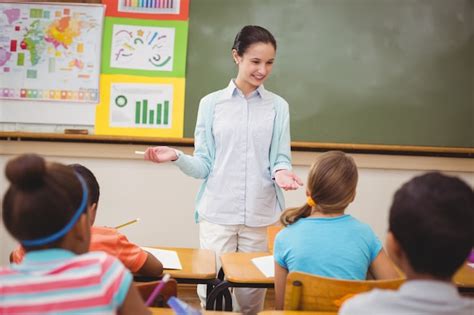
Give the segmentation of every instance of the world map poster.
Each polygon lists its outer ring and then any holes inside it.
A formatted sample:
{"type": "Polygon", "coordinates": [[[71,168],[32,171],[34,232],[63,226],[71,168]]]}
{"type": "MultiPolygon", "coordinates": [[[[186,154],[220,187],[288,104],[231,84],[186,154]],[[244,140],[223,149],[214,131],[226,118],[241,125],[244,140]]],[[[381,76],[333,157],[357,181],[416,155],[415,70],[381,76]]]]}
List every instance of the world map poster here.
{"type": "Polygon", "coordinates": [[[98,103],[99,99],[99,81],[102,31],[104,15],[104,7],[100,5],[51,4],[33,3],[0,3],[0,75],[0,99],[14,99],[26,101],[48,101],[98,103]]]}

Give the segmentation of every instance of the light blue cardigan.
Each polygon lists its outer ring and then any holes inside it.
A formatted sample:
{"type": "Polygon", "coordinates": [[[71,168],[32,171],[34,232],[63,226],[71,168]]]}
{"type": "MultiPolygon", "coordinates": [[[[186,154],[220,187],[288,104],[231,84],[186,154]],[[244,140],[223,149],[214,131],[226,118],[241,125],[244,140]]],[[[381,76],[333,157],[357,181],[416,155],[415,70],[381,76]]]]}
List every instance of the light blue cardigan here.
{"type": "MultiPolygon", "coordinates": [[[[214,139],[212,131],[215,104],[220,100],[222,90],[209,94],[202,99],[199,106],[197,120],[194,137],[194,144],[195,150],[193,156],[180,154],[178,159],[174,162],[184,174],[200,179],[204,179],[196,198],[195,218],[198,223],[198,213],[197,208],[204,192],[206,187],[208,177],[213,167],[216,152],[214,139]]],[[[290,141],[289,108],[288,104],[284,99],[277,95],[266,90],[273,98],[273,105],[276,113],[275,118],[269,155],[270,165],[270,171],[273,177],[276,171],[282,169],[291,170],[291,152],[290,141]]],[[[274,182],[277,199],[281,209],[285,209],[284,197],[281,188],[274,182]]]]}

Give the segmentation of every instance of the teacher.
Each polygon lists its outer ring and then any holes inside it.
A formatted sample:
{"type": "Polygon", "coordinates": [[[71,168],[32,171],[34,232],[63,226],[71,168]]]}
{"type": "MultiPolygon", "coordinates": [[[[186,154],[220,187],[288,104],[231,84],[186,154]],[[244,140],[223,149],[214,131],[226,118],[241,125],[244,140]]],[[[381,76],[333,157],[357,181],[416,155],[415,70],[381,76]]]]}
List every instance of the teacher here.
{"type": "MultiPolygon", "coordinates": [[[[242,28],[235,38],[232,50],[232,57],[238,68],[237,78],[231,80],[226,88],[207,95],[200,102],[194,138],[195,148],[193,156],[185,155],[180,151],[166,146],[150,147],[145,151],[145,159],[157,163],[173,161],[186,175],[205,180],[197,194],[195,215],[200,228],[200,248],[214,250],[217,256],[229,252],[254,252],[267,250],[266,228],[279,220],[280,212],[285,208],[282,190],[294,190],[303,184],[300,178],[291,171],[291,162],[289,112],[288,103],[281,97],[265,89],[263,83],[270,75],[274,64],[277,45],[273,35],[263,27],[250,25],[242,28]]],[[[237,288],[233,291],[242,313],[255,314],[263,308],[265,289],[237,288]]],[[[205,287],[198,287],[198,293],[202,301],[205,301],[205,287]]]]}

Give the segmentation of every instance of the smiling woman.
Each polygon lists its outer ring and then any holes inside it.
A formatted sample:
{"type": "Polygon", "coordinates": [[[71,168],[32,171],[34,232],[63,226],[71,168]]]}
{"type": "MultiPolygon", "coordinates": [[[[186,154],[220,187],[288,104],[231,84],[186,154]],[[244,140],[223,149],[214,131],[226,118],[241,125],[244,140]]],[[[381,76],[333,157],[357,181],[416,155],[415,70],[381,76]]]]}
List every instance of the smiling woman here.
{"type": "MultiPolygon", "coordinates": [[[[277,222],[281,211],[285,209],[282,190],[295,190],[303,183],[291,170],[291,159],[288,103],[281,97],[265,89],[262,85],[271,73],[276,53],[276,41],[269,31],[259,26],[248,25],[242,28],[235,38],[232,48],[232,57],[238,68],[237,78],[231,80],[228,87],[205,96],[200,102],[195,134],[195,150],[192,157],[169,147],[149,147],[145,153],[145,159],[158,163],[173,161],[187,175],[204,180],[197,197],[195,216],[200,225],[200,244],[202,248],[214,250],[219,258],[221,253],[266,251],[267,247],[266,229],[277,222]]],[[[241,312],[254,314],[262,309],[265,289],[236,288],[234,292],[241,312]]],[[[198,288],[201,301],[205,301],[205,288],[198,288]]]]}

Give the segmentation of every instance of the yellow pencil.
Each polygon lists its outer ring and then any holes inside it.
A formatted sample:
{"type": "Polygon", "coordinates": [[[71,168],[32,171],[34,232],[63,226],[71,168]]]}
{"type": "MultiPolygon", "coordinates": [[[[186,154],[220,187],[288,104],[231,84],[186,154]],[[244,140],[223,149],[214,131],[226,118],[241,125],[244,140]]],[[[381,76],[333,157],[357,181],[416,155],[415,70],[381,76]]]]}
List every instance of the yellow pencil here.
{"type": "Polygon", "coordinates": [[[119,229],[134,223],[136,223],[141,219],[137,218],[135,219],[122,224],[115,227],[115,229],[119,229]]]}

